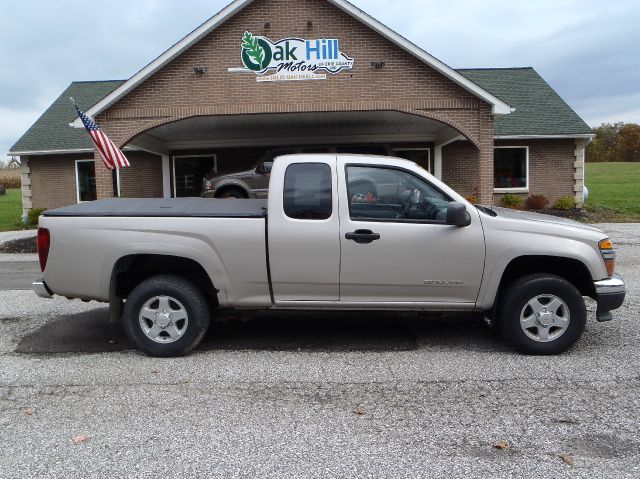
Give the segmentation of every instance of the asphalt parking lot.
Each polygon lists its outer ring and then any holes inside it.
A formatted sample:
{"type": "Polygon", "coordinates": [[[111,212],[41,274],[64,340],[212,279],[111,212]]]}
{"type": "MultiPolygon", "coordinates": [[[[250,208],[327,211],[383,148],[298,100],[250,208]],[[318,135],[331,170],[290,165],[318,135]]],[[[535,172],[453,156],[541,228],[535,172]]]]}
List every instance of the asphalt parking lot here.
{"type": "Polygon", "coordinates": [[[214,324],[201,347],[188,358],[152,359],[131,350],[119,324],[109,324],[107,309],[101,304],[39,299],[26,287],[38,273],[37,264],[22,257],[0,257],[0,477],[204,477],[208,476],[281,477],[640,477],[640,267],[640,225],[603,225],[618,244],[619,271],[628,285],[627,301],[610,323],[596,323],[592,301],[586,333],[574,349],[559,357],[527,357],[512,352],[474,316],[373,313],[333,314],[307,313],[225,313],[223,320],[214,324]]]}

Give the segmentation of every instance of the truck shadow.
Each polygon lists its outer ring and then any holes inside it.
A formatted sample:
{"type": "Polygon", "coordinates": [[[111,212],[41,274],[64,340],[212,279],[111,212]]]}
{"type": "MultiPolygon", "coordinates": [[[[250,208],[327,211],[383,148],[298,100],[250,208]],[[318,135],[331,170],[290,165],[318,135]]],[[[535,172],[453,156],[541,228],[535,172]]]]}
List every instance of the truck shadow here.
{"type": "MultiPolygon", "coordinates": [[[[482,325],[478,315],[375,312],[298,312],[266,311],[244,312],[228,311],[218,314],[197,351],[234,350],[296,351],[404,351],[417,349],[421,347],[450,348],[465,350],[497,350],[506,348],[496,335],[482,325]]],[[[61,316],[24,337],[15,352],[26,354],[67,353],[96,353],[127,350],[134,348],[126,337],[121,323],[110,323],[107,307],[88,312],[61,316]]]]}

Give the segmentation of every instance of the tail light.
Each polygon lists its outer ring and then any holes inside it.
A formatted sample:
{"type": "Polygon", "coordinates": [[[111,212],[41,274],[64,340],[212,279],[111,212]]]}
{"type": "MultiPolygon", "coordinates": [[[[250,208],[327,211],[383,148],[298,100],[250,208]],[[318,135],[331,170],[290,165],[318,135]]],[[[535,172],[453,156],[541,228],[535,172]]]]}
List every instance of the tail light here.
{"type": "Polygon", "coordinates": [[[37,234],[37,250],[41,271],[44,272],[46,267],[49,252],[50,244],[50,234],[48,229],[44,228],[39,228],[37,234]]]}
{"type": "Polygon", "coordinates": [[[616,254],[612,242],[608,239],[600,241],[599,246],[600,251],[604,261],[606,267],[607,273],[609,277],[613,276],[615,268],[615,262],[616,254]]]}

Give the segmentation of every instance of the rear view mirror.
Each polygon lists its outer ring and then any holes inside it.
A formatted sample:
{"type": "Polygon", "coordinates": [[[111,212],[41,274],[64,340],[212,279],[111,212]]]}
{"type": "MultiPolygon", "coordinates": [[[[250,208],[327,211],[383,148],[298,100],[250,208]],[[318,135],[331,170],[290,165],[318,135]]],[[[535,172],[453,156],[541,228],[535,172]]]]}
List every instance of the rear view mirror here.
{"type": "Polygon", "coordinates": [[[446,224],[453,225],[461,227],[465,227],[471,225],[471,217],[467,211],[465,205],[461,203],[457,202],[453,202],[448,205],[446,217],[446,224]]]}

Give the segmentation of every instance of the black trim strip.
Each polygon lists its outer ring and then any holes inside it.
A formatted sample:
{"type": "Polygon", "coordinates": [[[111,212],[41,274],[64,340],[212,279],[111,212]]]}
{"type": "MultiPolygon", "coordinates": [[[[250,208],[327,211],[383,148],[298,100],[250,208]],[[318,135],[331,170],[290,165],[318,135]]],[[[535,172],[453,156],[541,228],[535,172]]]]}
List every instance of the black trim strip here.
{"type": "Polygon", "coordinates": [[[268,282],[270,297],[272,305],[275,305],[271,273],[270,264],[269,243],[268,220],[268,215],[265,214],[265,236],[266,258],[266,263],[268,282]]]}

